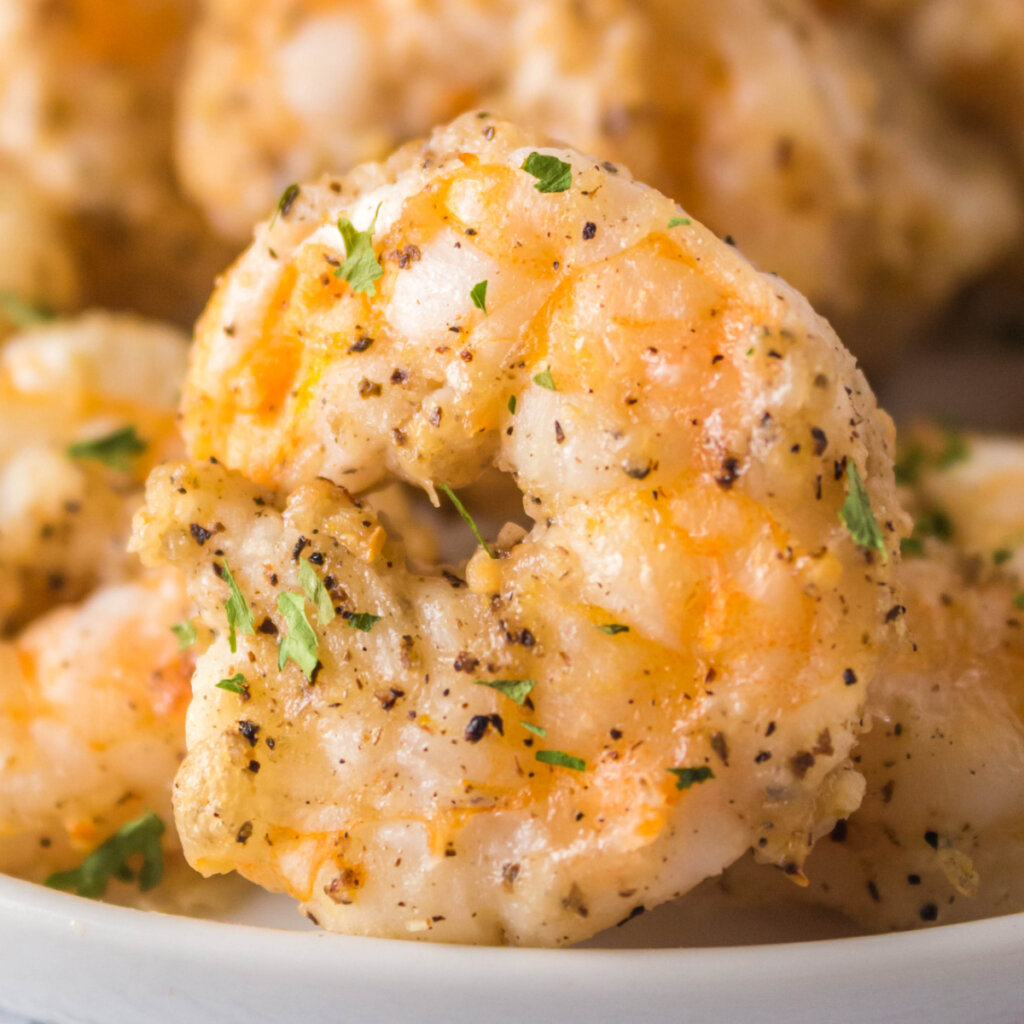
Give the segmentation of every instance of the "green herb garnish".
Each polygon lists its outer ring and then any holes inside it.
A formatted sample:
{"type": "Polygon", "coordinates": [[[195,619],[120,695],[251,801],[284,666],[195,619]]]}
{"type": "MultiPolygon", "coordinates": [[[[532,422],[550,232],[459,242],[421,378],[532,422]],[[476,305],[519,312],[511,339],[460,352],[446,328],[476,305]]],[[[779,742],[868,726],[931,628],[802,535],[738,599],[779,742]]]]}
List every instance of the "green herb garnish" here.
{"type": "Polygon", "coordinates": [[[1002,565],[1011,560],[1013,553],[1010,549],[1001,548],[993,551],[992,557],[995,565],[1002,565]]]}
{"type": "Polygon", "coordinates": [[[277,608],[289,626],[289,633],[279,641],[278,670],[283,670],[289,658],[296,663],[310,682],[318,661],[318,643],[316,634],[306,617],[303,595],[288,592],[278,595],[277,608]]]}
{"type": "Polygon", "coordinates": [[[336,613],[330,596],[326,588],[308,559],[302,558],[299,565],[298,579],[307,598],[317,609],[318,624],[322,627],[327,626],[333,619],[336,613]]]}
{"type": "Polygon", "coordinates": [[[285,188],[280,198],[276,208],[269,224],[268,228],[272,230],[279,216],[286,217],[299,194],[301,187],[297,184],[291,184],[285,188]]]}
{"type": "Polygon", "coordinates": [[[508,398],[507,407],[509,412],[514,415],[516,411],[517,405],[517,400],[515,395],[513,395],[508,398]]]}
{"type": "Polygon", "coordinates": [[[344,217],[339,218],[338,227],[345,244],[346,254],[345,262],[335,270],[334,277],[346,280],[350,285],[354,293],[365,293],[372,298],[376,295],[376,282],[383,274],[383,269],[378,260],[372,245],[373,231],[379,209],[379,205],[369,229],[365,231],[357,231],[349,219],[344,217]]]}
{"type": "Polygon", "coordinates": [[[586,771],[586,760],[555,750],[538,750],[535,755],[536,760],[546,764],[564,767],[579,771],[586,771]]]}
{"type": "Polygon", "coordinates": [[[380,616],[365,612],[353,613],[347,620],[349,626],[364,632],[370,632],[374,626],[382,618],[380,616]]]}
{"type": "Polygon", "coordinates": [[[924,550],[923,540],[927,537],[935,537],[940,540],[947,541],[951,538],[953,528],[950,519],[943,511],[933,510],[924,513],[916,520],[913,532],[911,536],[901,541],[901,553],[908,555],[922,555],[924,550]]]}
{"type": "Polygon", "coordinates": [[[231,653],[236,653],[237,649],[236,633],[254,635],[254,620],[251,608],[237,585],[226,561],[221,566],[222,576],[229,588],[229,597],[225,605],[225,612],[229,628],[228,639],[231,653]]]}
{"type": "Polygon", "coordinates": [[[711,768],[706,765],[693,768],[668,768],[667,771],[676,776],[676,789],[685,790],[698,783],[702,783],[715,777],[711,768]]]}
{"type": "Polygon", "coordinates": [[[547,732],[545,728],[521,719],[520,724],[523,728],[539,737],[546,738],[547,732]]]}
{"type": "Polygon", "coordinates": [[[609,635],[615,635],[630,631],[630,627],[617,623],[612,623],[610,624],[598,625],[596,628],[602,632],[609,635]]]}
{"type": "Polygon", "coordinates": [[[536,178],[535,189],[542,193],[554,193],[563,192],[569,189],[572,183],[572,170],[571,165],[552,155],[543,155],[537,152],[532,152],[523,163],[521,168],[536,178]]]}
{"type": "Polygon", "coordinates": [[[689,225],[692,223],[691,218],[677,216],[673,216],[668,222],[668,226],[670,229],[678,226],[689,225]]]}
{"type": "Polygon", "coordinates": [[[0,290],[0,314],[12,324],[19,328],[24,328],[39,325],[52,321],[56,314],[48,308],[38,304],[33,304],[12,291],[6,290],[0,290]]]}
{"type": "Polygon", "coordinates": [[[190,620],[182,623],[173,625],[170,628],[178,640],[178,652],[186,650],[196,642],[197,633],[194,625],[190,620]]]}
{"type": "Polygon", "coordinates": [[[471,289],[470,296],[475,307],[481,310],[487,315],[486,301],[488,282],[485,280],[478,283],[471,289]]]}
{"type": "Polygon", "coordinates": [[[536,679],[517,679],[486,680],[476,679],[475,684],[489,687],[498,691],[512,700],[519,706],[523,706],[526,699],[536,684],[536,679]]]}
{"type": "Polygon", "coordinates": [[[553,391],[557,391],[557,388],[549,368],[546,369],[533,377],[533,381],[540,386],[553,391]]]}
{"type": "Polygon", "coordinates": [[[237,673],[233,677],[221,680],[215,684],[217,688],[237,694],[248,698],[249,691],[246,679],[242,673],[237,673]]]}
{"type": "Polygon", "coordinates": [[[461,517],[469,526],[477,541],[491,559],[495,559],[500,556],[490,547],[483,537],[471,516],[449,486],[443,483],[438,486],[450,499],[461,517]]]}
{"type": "Polygon", "coordinates": [[[148,810],[140,817],[126,824],[84,859],[78,868],[50,875],[45,881],[45,886],[66,891],[73,891],[82,897],[95,898],[103,895],[111,878],[127,882],[137,880],[140,891],[145,892],[156,886],[163,876],[163,858],[160,838],[165,830],[164,824],[156,814],[148,810]],[[129,859],[137,855],[142,856],[142,864],[137,873],[129,866],[129,859]]]}
{"type": "Polygon", "coordinates": [[[936,464],[939,469],[947,469],[958,462],[965,461],[969,458],[970,452],[966,440],[960,432],[955,430],[947,430],[945,445],[943,449],[936,458],[936,464]]]}
{"type": "Polygon", "coordinates": [[[128,425],[102,437],[91,440],[73,443],[65,450],[70,458],[93,460],[119,471],[125,471],[131,468],[131,460],[145,451],[148,446],[146,442],[139,438],[133,425],[128,425]]]}
{"type": "Polygon", "coordinates": [[[894,465],[896,483],[903,485],[912,485],[917,483],[920,471],[926,460],[926,453],[924,447],[919,444],[915,444],[905,451],[894,465]]]}
{"type": "Polygon", "coordinates": [[[883,564],[889,560],[883,537],[872,510],[868,494],[854,460],[850,459],[847,464],[848,489],[846,498],[839,512],[839,516],[854,542],[861,547],[878,550],[881,554],[883,564]]]}
{"type": "Polygon", "coordinates": [[[1013,602],[1014,606],[1019,609],[1024,609],[1024,592],[1021,592],[1014,597],[1013,602]]]}

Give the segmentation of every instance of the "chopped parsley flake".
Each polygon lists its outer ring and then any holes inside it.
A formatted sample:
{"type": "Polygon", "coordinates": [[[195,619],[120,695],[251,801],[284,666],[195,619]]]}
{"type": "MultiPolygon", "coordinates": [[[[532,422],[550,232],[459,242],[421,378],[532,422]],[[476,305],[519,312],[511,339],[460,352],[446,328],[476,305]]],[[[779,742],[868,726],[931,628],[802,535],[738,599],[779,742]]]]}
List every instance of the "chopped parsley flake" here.
{"type": "Polygon", "coordinates": [[[888,561],[888,555],[882,534],[871,508],[869,496],[854,460],[850,459],[847,463],[848,491],[846,498],[839,512],[839,516],[854,542],[861,547],[878,550],[881,554],[883,564],[888,561]]]}
{"type": "Polygon", "coordinates": [[[947,469],[959,462],[968,460],[970,453],[966,440],[960,432],[947,429],[945,445],[943,449],[936,458],[936,465],[941,470],[947,469]]]}
{"type": "Polygon", "coordinates": [[[238,587],[226,561],[222,565],[222,577],[229,587],[229,598],[225,605],[225,611],[229,629],[229,647],[232,654],[237,652],[237,633],[254,635],[254,620],[251,608],[238,587]]]}
{"type": "Polygon", "coordinates": [[[302,557],[300,561],[298,575],[300,584],[307,598],[317,609],[318,624],[322,627],[327,626],[333,619],[336,613],[330,596],[309,560],[302,557]]]}
{"type": "Polygon", "coordinates": [[[546,738],[547,732],[545,728],[521,719],[520,724],[523,728],[539,737],[546,738]]]}
{"type": "Polygon", "coordinates": [[[920,471],[926,461],[926,452],[922,445],[914,444],[896,461],[894,467],[896,482],[902,485],[912,485],[917,483],[920,471]]]}
{"type": "Polygon", "coordinates": [[[916,521],[912,535],[901,540],[901,553],[909,555],[922,555],[924,551],[923,541],[927,537],[935,537],[940,540],[947,541],[951,538],[953,528],[949,517],[943,512],[939,510],[934,510],[923,513],[916,521]]]}
{"type": "Polygon", "coordinates": [[[676,776],[676,789],[681,790],[687,789],[695,784],[702,783],[715,777],[711,768],[706,765],[693,768],[668,768],[667,771],[676,776]]]}
{"type": "Polygon", "coordinates": [[[364,632],[370,632],[374,626],[382,618],[380,616],[365,612],[359,612],[351,615],[347,620],[349,626],[364,632]]]}
{"type": "Polygon", "coordinates": [[[32,304],[14,292],[7,290],[0,290],[0,314],[14,326],[20,328],[25,328],[49,322],[55,318],[55,313],[46,307],[36,304],[32,304]]]}
{"type": "Polygon", "coordinates": [[[690,225],[692,222],[690,218],[686,217],[674,216],[668,222],[668,226],[670,229],[678,226],[683,226],[690,225]]]}
{"type": "Polygon", "coordinates": [[[369,229],[365,231],[357,231],[351,221],[344,217],[338,219],[338,227],[345,244],[346,254],[345,262],[335,270],[334,277],[346,280],[350,285],[354,293],[365,293],[372,298],[376,295],[376,282],[383,274],[383,269],[378,260],[372,245],[373,231],[377,216],[376,211],[369,229]]]}
{"type": "Polygon", "coordinates": [[[1016,608],[1024,610],[1024,591],[1014,596],[1013,603],[1016,608]]]}
{"type": "Polygon", "coordinates": [[[598,625],[596,628],[602,632],[609,635],[615,635],[630,631],[630,627],[617,623],[612,623],[610,624],[598,625]]]}
{"type": "Polygon", "coordinates": [[[133,425],[128,425],[100,438],[73,443],[66,449],[68,457],[97,461],[115,470],[125,471],[131,468],[131,460],[145,451],[148,446],[145,441],[139,438],[133,425]]]}
{"type": "Polygon", "coordinates": [[[544,155],[537,152],[532,152],[520,167],[537,179],[534,186],[537,191],[543,193],[555,193],[567,191],[572,186],[572,170],[571,165],[552,155],[544,155]]]}
{"type": "Polygon", "coordinates": [[[476,679],[475,684],[489,687],[498,691],[512,700],[521,707],[530,693],[536,685],[536,679],[517,679],[486,680],[476,679]]]}
{"type": "Polygon", "coordinates": [[[516,411],[517,405],[517,399],[515,395],[513,395],[508,398],[507,406],[509,413],[514,415],[516,411]]]}
{"type": "Polygon", "coordinates": [[[557,388],[549,368],[546,369],[533,377],[533,381],[540,386],[553,391],[557,391],[557,388]]]}
{"type": "Polygon", "coordinates": [[[280,198],[269,225],[269,230],[273,228],[279,216],[287,217],[295,200],[298,196],[300,191],[300,186],[297,184],[290,184],[284,191],[280,198]]]}
{"type": "Polygon", "coordinates": [[[289,634],[280,640],[278,663],[279,670],[283,670],[289,658],[296,663],[310,682],[318,661],[317,647],[318,643],[316,634],[306,617],[303,595],[287,592],[279,595],[277,602],[277,608],[288,624],[289,634]]]}
{"type": "Polygon", "coordinates": [[[95,898],[103,895],[111,878],[127,882],[137,880],[140,891],[144,892],[153,888],[161,881],[163,874],[163,858],[160,838],[165,830],[163,821],[152,811],[147,811],[140,817],[124,825],[83,860],[78,868],[50,875],[45,881],[45,886],[66,891],[73,891],[82,897],[95,898]],[[129,866],[129,859],[137,855],[142,857],[142,864],[137,873],[129,866]]]}
{"type": "Polygon", "coordinates": [[[194,624],[190,621],[186,621],[182,623],[173,625],[170,628],[178,640],[178,652],[186,650],[196,642],[197,634],[194,624]]]}
{"type": "Polygon", "coordinates": [[[482,311],[487,315],[486,301],[488,282],[485,280],[478,283],[471,289],[470,296],[474,306],[482,311]]]}
{"type": "Polygon", "coordinates": [[[495,559],[500,556],[490,547],[483,537],[471,516],[449,486],[443,483],[438,486],[450,499],[461,517],[469,526],[477,541],[490,558],[495,559]]]}
{"type": "Polygon", "coordinates": [[[538,750],[535,755],[537,761],[551,765],[564,767],[579,771],[586,771],[586,763],[584,759],[556,750],[538,750]]]}
{"type": "Polygon", "coordinates": [[[1013,554],[1011,550],[1003,548],[1001,548],[994,551],[992,555],[993,561],[996,566],[1001,565],[1011,560],[1013,554]]]}
{"type": "Polygon", "coordinates": [[[224,679],[215,684],[217,688],[244,696],[248,696],[248,686],[245,677],[242,673],[237,673],[233,677],[224,679]]]}

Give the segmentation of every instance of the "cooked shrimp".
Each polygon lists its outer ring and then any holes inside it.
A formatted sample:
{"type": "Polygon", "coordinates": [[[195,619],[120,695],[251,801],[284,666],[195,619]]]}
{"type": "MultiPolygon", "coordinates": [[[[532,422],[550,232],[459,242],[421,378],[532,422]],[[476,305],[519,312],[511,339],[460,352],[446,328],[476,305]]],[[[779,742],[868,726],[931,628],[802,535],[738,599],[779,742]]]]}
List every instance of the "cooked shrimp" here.
{"type": "Polygon", "coordinates": [[[189,324],[199,311],[216,275],[233,253],[214,238],[198,212],[179,195],[171,166],[172,118],[186,34],[196,7],[195,0],[0,0],[0,156],[27,177],[72,223],[72,240],[81,266],[83,299],[88,306],[125,309],[189,324]]]}
{"type": "Polygon", "coordinates": [[[819,6],[864,18],[881,33],[896,39],[915,70],[931,83],[941,95],[1015,153],[1019,162],[1024,166],[1024,112],[1020,100],[1024,87],[1024,15],[1018,0],[854,0],[817,0],[819,6]]]}
{"type": "MultiPolygon", "coordinates": [[[[149,809],[170,823],[170,786],[184,751],[184,720],[193,661],[192,653],[180,653],[170,626],[189,617],[189,603],[180,573],[150,573],[137,582],[102,588],[81,605],[56,610],[44,615],[13,640],[0,643],[0,871],[37,880],[72,867],[125,823],[149,809]]],[[[167,828],[163,838],[168,851],[178,847],[173,828],[167,828]]]]}
{"type": "MultiPolygon", "coordinates": [[[[914,485],[910,500],[919,520],[900,571],[907,628],[915,646],[888,655],[869,689],[868,712],[872,725],[857,749],[855,760],[868,782],[862,806],[813,852],[805,868],[810,884],[803,897],[842,911],[871,930],[902,929],[967,920],[1024,910],[1024,824],[1019,785],[1024,772],[1024,576],[1020,559],[1024,546],[1024,443],[920,429],[905,446],[901,472],[914,485]]],[[[744,866],[727,883],[740,896],[780,891],[759,870],[744,866]]]]}
{"type": "Polygon", "coordinates": [[[860,358],[881,364],[907,343],[909,327],[1003,255],[1021,233],[1020,204],[1008,166],[902,72],[904,65],[882,46],[849,28],[837,32],[803,0],[722,0],[704,5],[667,0],[382,0],[357,5],[348,0],[212,0],[194,32],[178,129],[178,166],[186,187],[220,228],[241,239],[289,184],[375,157],[459,110],[482,105],[623,164],[687,206],[721,234],[729,232],[755,261],[787,278],[837,323],[860,358]]]}
{"type": "Polygon", "coordinates": [[[21,175],[8,168],[0,168],[0,340],[42,311],[67,310],[75,304],[79,290],[78,272],[67,231],[50,202],[21,175]]]}
{"type": "Polygon", "coordinates": [[[7,633],[58,602],[76,600],[99,582],[121,579],[137,570],[125,550],[132,515],[141,498],[141,483],[152,465],[179,452],[173,413],[186,363],[186,339],[172,328],[124,316],[95,313],[27,330],[0,347],[0,635],[7,633]],[[132,428],[136,432],[110,453],[88,448],[88,443],[132,428]],[[87,447],[70,450],[69,446],[85,442],[87,447]]]}
{"type": "Polygon", "coordinates": [[[891,554],[903,525],[890,469],[891,424],[830,328],[783,282],[763,275],[670,201],[618,170],[483,115],[468,115],[388,162],[301,189],[227,276],[200,325],[183,416],[194,462],[154,470],[134,540],[146,560],[184,566],[214,643],[198,662],[186,760],[176,785],[176,814],[188,860],[203,873],[233,871],[294,896],[331,930],[464,941],[555,944],[573,941],[685,890],[753,847],[796,873],[815,836],[859,801],[861,780],[847,766],[873,665],[892,634],[891,554]],[[398,477],[430,493],[467,484],[492,464],[514,477],[533,527],[527,536],[512,527],[455,573],[413,573],[373,511],[328,481],[361,490],[398,477]],[[870,552],[853,541],[839,517],[863,477],[879,533],[870,552]],[[316,630],[299,623],[302,586],[317,598],[316,630]],[[338,218],[350,218],[362,233],[346,256],[338,218]],[[215,684],[242,675],[243,697],[215,684]],[[231,590],[233,631],[226,631],[225,600],[231,590]],[[217,539],[197,544],[192,523],[217,539]]]}

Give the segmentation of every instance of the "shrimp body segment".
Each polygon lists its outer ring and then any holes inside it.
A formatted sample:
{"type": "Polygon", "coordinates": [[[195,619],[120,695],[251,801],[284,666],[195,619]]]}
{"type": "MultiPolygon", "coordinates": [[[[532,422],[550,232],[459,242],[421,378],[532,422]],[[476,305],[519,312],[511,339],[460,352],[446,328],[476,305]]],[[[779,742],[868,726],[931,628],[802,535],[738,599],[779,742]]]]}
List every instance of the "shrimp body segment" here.
{"type": "Polygon", "coordinates": [[[233,871],[293,895],[328,929],[482,943],[566,944],[686,890],[751,848],[796,874],[814,839],[859,802],[862,784],[846,761],[859,729],[866,684],[891,633],[893,555],[904,525],[891,473],[892,426],[830,328],[782,281],[762,274],[671,202],[620,170],[475,113],[347,179],[302,186],[290,209],[265,226],[220,287],[201,324],[184,401],[184,427],[194,462],[154,470],[134,539],[145,560],[183,566],[214,642],[199,661],[175,808],[186,854],[203,873],[233,871]],[[354,493],[396,478],[432,494],[468,484],[493,466],[514,478],[532,528],[523,540],[512,530],[453,572],[407,570],[402,547],[354,493]],[[855,473],[863,480],[884,551],[856,543],[839,516],[855,473]],[[348,258],[338,221],[368,233],[383,274],[357,291],[343,275],[348,258]],[[227,568],[252,610],[253,631],[226,635],[227,568]],[[307,562],[330,596],[331,617],[309,586],[307,562]],[[215,685],[241,672],[248,700],[215,685]],[[216,545],[195,543],[191,523],[217,532],[216,545]]]}

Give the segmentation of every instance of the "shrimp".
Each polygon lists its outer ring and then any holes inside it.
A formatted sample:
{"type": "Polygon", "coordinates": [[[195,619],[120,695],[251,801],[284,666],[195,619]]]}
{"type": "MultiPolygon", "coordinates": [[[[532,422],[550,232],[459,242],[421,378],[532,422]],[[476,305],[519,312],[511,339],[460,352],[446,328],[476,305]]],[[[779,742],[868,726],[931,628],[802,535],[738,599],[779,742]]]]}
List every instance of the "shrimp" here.
{"type": "Polygon", "coordinates": [[[0,340],[25,323],[39,317],[39,311],[67,310],[76,304],[80,289],[80,281],[70,236],[52,204],[20,174],[8,168],[0,168],[0,340]]]}
{"type": "MultiPolygon", "coordinates": [[[[191,652],[181,652],[169,626],[188,618],[190,607],[181,574],[164,570],[131,582],[99,589],[82,604],[50,611],[11,640],[0,642],[0,871],[40,881],[54,872],[70,869],[126,822],[149,810],[170,822],[170,786],[184,751],[184,719],[194,658],[191,652]]],[[[168,852],[178,848],[173,829],[166,830],[163,841],[168,852]]]]}
{"type": "Polygon", "coordinates": [[[861,779],[847,764],[876,660],[893,636],[893,555],[905,525],[891,474],[892,425],[830,327],[784,282],[761,273],[672,202],[620,170],[483,114],[468,114],[386,162],[299,189],[224,279],[200,324],[182,404],[191,461],[154,470],[132,542],[147,563],[182,567],[213,642],[198,661],[187,731],[189,752],[175,785],[175,815],[188,861],[204,874],[232,871],[294,897],[329,930],[454,941],[566,944],[661,902],[716,873],[750,847],[796,874],[814,839],[860,801],[861,779]],[[361,492],[396,478],[429,494],[453,494],[493,466],[512,478],[532,528],[509,527],[456,568],[410,569],[398,531],[388,531],[361,492]],[[856,503],[878,533],[854,540],[839,513],[856,503]],[[192,523],[217,539],[197,544],[192,523]],[[241,695],[217,686],[235,678],[241,695]]]}
{"type": "MultiPolygon", "coordinates": [[[[906,557],[900,569],[906,624],[915,646],[888,654],[869,690],[868,711],[871,727],[859,744],[854,759],[868,782],[862,807],[813,850],[805,869],[810,882],[802,897],[841,911],[864,927],[880,931],[950,923],[1024,910],[1024,831],[1020,801],[1020,780],[1024,770],[1024,564],[1024,444],[1018,440],[919,429],[905,442],[900,474],[913,486],[907,501],[918,517],[914,535],[905,543],[906,557]]],[[[726,881],[735,898],[779,896],[781,886],[765,879],[763,870],[744,866],[726,881]]]]}
{"type": "Polygon", "coordinates": [[[172,119],[186,35],[196,7],[194,0],[66,0],[0,0],[0,157],[28,179],[70,221],[69,236],[80,265],[82,294],[86,306],[127,309],[187,324],[197,314],[217,272],[230,260],[231,248],[214,239],[198,211],[181,196],[172,171],[172,119]]]}
{"type": "Polygon", "coordinates": [[[132,515],[141,498],[141,484],[152,465],[181,453],[174,422],[178,391],[185,372],[187,346],[184,337],[172,328],[130,317],[93,313],[24,331],[0,347],[0,636],[14,631],[56,603],[77,600],[100,582],[124,579],[138,571],[125,549],[132,515]],[[105,454],[87,443],[119,435],[123,443],[105,454]]]}
{"type": "Polygon", "coordinates": [[[783,275],[833,320],[860,358],[881,366],[912,338],[912,328],[959,288],[1000,259],[1021,234],[1021,204],[1009,167],[912,80],[885,46],[848,26],[837,31],[804,0],[725,0],[707,5],[665,0],[384,0],[356,5],[348,0],[212,0],[193,32],[177,136],[177,165],[185,187],[220,229],[239,239],[290,184],[381,156],[398,143],[471,106],[486,107],[623,164],[690,208],[722,235],[729,231],[756,262],[783,275]]]}
{"type": "Polygon", "coordinates": [[[875,0],[867,3],[862,0],[816,0],[829,13],[836,9],[847,15],[853,14],[866,20],[876,31],[896,38],[915,69],[945,99],[977,123],[984,125],[989,133],[1014,153],[1018,162],[1024,165],[1024,116],[1019,99],[1024,89],[1024,20],[1018,0],[875,0]]]}

